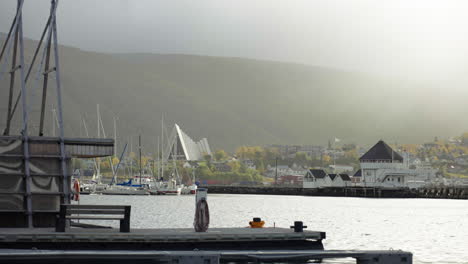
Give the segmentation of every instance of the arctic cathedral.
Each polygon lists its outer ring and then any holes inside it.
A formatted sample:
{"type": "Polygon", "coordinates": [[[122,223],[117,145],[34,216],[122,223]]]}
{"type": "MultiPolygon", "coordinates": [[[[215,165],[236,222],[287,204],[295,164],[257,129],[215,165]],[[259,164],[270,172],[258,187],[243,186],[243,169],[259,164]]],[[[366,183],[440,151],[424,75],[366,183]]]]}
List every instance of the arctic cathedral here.
{"type": "Polygon", "coordinates": [[[212,153],[207,139],[203,137],[200,141],[195,141],[182,130],[179,125],[175,124],[174,128],[170,136],[169,144],[166,148],[165,155],[164,155],[166,159],[174,159],[192,161],[196,161],[203,160],[205,155],[212,155],[212,153]]]}

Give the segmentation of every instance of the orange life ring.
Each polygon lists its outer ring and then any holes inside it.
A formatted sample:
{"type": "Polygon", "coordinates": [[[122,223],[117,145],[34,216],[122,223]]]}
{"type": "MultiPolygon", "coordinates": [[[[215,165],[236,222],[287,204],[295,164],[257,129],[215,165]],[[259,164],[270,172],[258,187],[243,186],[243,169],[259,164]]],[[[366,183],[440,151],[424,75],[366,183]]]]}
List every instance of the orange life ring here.
{"type": "Polygon", "coordinates": [[[76,201],[79,201],[80,197],[80,187],[79,180],[77,179],[75,179],[73,187],[73,191],[74,191],[73,197],[72,199],[76,201]]]}

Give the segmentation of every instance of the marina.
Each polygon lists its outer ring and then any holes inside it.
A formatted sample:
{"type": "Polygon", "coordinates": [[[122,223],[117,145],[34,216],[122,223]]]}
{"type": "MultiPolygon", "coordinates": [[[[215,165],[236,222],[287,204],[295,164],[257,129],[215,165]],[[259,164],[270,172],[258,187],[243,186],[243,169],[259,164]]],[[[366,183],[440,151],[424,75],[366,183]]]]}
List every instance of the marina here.
{"type": "MultiPolygon", "coordinates": [[[[17,0],[16,12],[1,52],[0,59],[12,56],[13,61],[4,60],[11,67],[6,126],[0,142],[0,263],[196,263],[327,263],[340,259],[345,263],[368,264],[398,264],[454,262],[461,263],[458,258],[468,258],[465,248],[468,189],[464,186],[444,186],[433,184],[439,177],[434,168],[411,167],[406,159],[381,140],[359,158],[360,170],[351,176],[345,173],[328,173],[321,168],[308,168],[301,185],[293,187],[278,186],[278,157],[272,152],[275,163],[275,179],[264,177],[266,164],[228,155],[222,149],[213,153],[207,139],[194,140],[175,123],[170,134],[166,130],[163,115],[156,153],[144,161],[141,135],[138,135],[138,154],[127,152],[127,142],[118,158],[116,120],[114,116],[114,139],[106,137],[98,103],[97,108],[97,138],[90,137],[86,127],[87,138],[66,137],[63,112],[61,72],[57,24],[58,0],[50,0],[50,13],[31,61],[25,61],[23,27],[23,0],[17,0]],[[53,133],[49,136],[44,129],[49,86],[55,88],[53,95],[57,105],[52,114],[53,133]],[[33,82],[38,83],[41,76],[42,92],[40,99],[32,97],[26,84],[33,67],[38,77],[33,82]],[[84,177],[72,162],[83,158],[93,167],[91,177],[84,177]],[[33,100],[40,102],[40,118],[37,126],[31,117],[33,100]],[[11,124],[21,99],[21,129],[13,129],[11,124]],[[196,180],[207,176],[207,181],[223,177],[232,184],[201,184],[196,180]],[[118,179],[120,165],[129,171],[127,180],[118,179]],[[452,200],[400,199],[391,198],[448,198],[452,200]],[[15,86],[15,78],[21,79],[15,86]],[[109,181],[103,181],[104,173],[109,181]]],[[[248,155],[262,157],[260,147],[245,150],[248,155]]],[[[350,167],[334,165],[333,169],[350,167]]]]}

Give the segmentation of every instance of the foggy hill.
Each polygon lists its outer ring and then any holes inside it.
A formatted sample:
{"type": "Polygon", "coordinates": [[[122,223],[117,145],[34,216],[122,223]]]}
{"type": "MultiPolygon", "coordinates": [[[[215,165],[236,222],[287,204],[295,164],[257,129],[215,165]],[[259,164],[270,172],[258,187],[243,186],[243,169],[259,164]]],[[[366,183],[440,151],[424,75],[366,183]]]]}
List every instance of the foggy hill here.
{"type": "MultiPolygon", "coordinates": [[[[100,104],[101,111],[108,136],[112,134],[112,115],[117,115],[119,119],[117,123],[120,145],[129,141],[129,136],[133,136],[134,152],[137,136],[141,132],[147,151],[154,149],[156,137],[160,135],[160,119],[164,112],[166,124],[178,123],[194,140],[206,136],[214,149],[221,148],[231,150],[240,145],[260,145],[273,143],[294,144],[326,144],[327,140],[336,137],[348,142],[371,144],[381,138],[394,142],[420,142],[431,139],[435,136],[446,137],[459,134],[468,128],[467,110],[464,100],[466,93],[454,94],[444,93],[442,87],[428,84],[290,63],[234,58],[180,55],[138,54],[103,54],[62,46],[60,50],[61,72],[64,94],[64,110],[67,136],[84,136],[84,129],[80,120],[83,116],[92,136],[96,135],[96,104],[100,104]]],[[[1,114],[0,121],[3,131],[7,103],[8,85],[4,75],[4,80],[0,81],[1,114]]],[[[41,84],[30,79],[28,86],[31,91],[35,87],[33,118],[37,124],[37,114],[41,84]]],[[[49,96],[46,128],[50,135],[51,124],[50,111],[52,103],[49,96]]],[[[27,62],[30,62],[34,42],[27,40],[27,62]]],[[[18,127],[20,114],[16,114],[14,123],[18,127]]]]}

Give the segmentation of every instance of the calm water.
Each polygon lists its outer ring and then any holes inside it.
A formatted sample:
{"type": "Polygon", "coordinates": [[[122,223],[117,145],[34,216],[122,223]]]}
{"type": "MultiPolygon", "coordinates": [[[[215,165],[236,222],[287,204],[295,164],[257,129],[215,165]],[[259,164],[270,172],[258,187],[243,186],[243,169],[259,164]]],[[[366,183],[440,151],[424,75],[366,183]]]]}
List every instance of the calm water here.
{"type": "MultiPolygon", "coordinates": [[[[324,242],[325,249],[399,249],[414,252],[414,263],[468,263],[468,200],[408,199],[377,199],[321,197],[244,195],[225,195],[209,194],[208,200],[210,209],[210,227],[245,227],[253,217],[260,217],[265,220],[267,226],[288,227],[296,220],[302,220],[312,230],[327,232],[327,238],[324,242]]],[[[119,196],[91,195],[81,197],[81,204],[127,204],[132,206],[132,215],[131,224],[133,228],[147,228],[192,227],[194,212],[194,196],[119,196]]],[[[104,223],[117,226],[117,221],[104,223]]]]}

